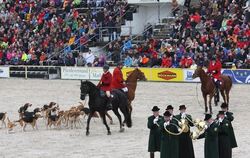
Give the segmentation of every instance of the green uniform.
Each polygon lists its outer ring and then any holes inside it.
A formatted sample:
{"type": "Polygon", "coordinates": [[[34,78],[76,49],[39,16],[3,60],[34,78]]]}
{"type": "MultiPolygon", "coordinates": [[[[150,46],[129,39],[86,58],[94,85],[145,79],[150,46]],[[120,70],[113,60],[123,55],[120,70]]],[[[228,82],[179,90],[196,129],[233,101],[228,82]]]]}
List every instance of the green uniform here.
{"type": "Polygon", "coordinates": [[[229,133],[229,129],[230,123],[227,119],[223,119],[223,121],[219,123],[218,134],[219,151],[219,157],[222,158],[231,158],[232,156],[232,150],[230,140],[229,133]]]}
{"type": "Polygon", "coordinates": [[[234,120],[233,113],[231,112],[227,112],[225,113],[226,117],[225,117],[229,122],[229,134],[231,146],[231,148],[233,148],[237,147],[237,142],[235,136],[233,127],[231,122],[234,120]]]}
{"type": "Polygon", "coordinates": [[[218,124],[214,122],[205,130],[205,132],[198,137],[198,139],[203,138],[205,138],[204,152],[204,156],[206,156],[203,158],[219,158],[219,154],[218,139],[218,124]]]}
{"type": "MultiPolygon", "coordinates": [[[[148,121],[147,125],[150,130],[149,138],[148,149],[149,152],[153,152],[160,151],[161,137],[161,132],[159,127],[157,126],[159,125],[154,124],[153,119],[154,121],[155,117],[153,114],[152,116],[148,117],[148,121]]],[[[159,116],[157,123],[160,124],[160,122],[163,122],[164,118],[161,116],[159,116]]]]}
{"type": "MultiPolygon", "coordinates": [[[[188,123],[189,131],[185,133],[183,132],[179,137],[179,158],[192,158],[196,157],[194,156],[194,152],[192,140],[190,136],[190,126],[194,126],[192,122],[191,123],[192,119],[191,115],[186,114],[186,116],[188,123]]],[[[181,120],[181,114],[175,116],[176,119],[181,120]]]]}
{"type": "MultiPolygon", "coordinates": [[[[164,123],[163,121],[160,125],[162,133],[161,142],[160,158],[179,158],[179,144],[178,137],[180,136],[175,136],[168,133],[164,128],[164,123]]],[[[172,123],[169,125],[165,127],[170,131],[174,133],[178,133],[178,130],[177,125],[172,125],[177,123],[174,121],[169,121],[172,123]]]]}

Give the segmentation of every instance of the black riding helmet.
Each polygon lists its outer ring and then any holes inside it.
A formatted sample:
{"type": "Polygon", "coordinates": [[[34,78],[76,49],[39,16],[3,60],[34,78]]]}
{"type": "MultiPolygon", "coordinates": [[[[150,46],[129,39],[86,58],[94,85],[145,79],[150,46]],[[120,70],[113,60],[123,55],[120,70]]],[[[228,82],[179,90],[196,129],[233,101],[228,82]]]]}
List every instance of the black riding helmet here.
{"type": "Polygon", "coordinates": [[[216,56],[214,56],[216,55],[212,56],[212,61],[216,61],[216,56]]]}
{"type": "Polygon", "coordinates": [[[107,64],[103,66],[103,70],[109,70],[109,64],[108,66],[107,64]]]}

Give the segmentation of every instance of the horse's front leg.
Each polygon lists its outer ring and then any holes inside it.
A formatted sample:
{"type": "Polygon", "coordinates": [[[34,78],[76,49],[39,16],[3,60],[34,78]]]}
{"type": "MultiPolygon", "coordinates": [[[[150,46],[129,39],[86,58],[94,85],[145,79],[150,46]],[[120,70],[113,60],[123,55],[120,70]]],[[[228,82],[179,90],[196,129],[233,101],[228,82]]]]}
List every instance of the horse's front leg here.
{"type": "Polygon", "coordinates": [[[207,103],[207,95],[205,94],[203,94],[204,102],[205,108],[205,112],[206,114],[208,110],[207,103]]]}
{"type": "Polygon", "coordinates": [[[101,117],[103,121],[103,123],[106,127],[107,131],[107,135],[111,135],[111,132],[109,127],[106,121],[106,111],[102,112],[99,112],[101,117]]]}
{"type": "Polygon", "coordinates": [[[106,112],[106,116],[109,118],[110,122],[110,124],[113,124],[113,120],[112,117],[107,113],[109,112],[106,112]]]}
{"type": "Polygon", "coordinates": [[[89,134],[89,127],[90,121],[94,113],[95,112],[91,112],[88,117],[87,122],[86,132],[86,136],[90,135],[89,134]]]}
{"type": "Polygon", "coordinates": [[[209,110],[211,115],[213,112],[212,111],[212,107],[211,103],[213,96],[211,93],[209,96],[209,102],[208,100],[209,106],[209,110]]]}

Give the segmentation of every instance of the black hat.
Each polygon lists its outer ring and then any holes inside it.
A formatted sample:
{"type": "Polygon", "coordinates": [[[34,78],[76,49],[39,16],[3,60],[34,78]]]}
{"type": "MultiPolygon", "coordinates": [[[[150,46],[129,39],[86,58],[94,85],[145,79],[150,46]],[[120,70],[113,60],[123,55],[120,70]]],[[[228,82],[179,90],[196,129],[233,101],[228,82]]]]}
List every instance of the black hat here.
{"type": "Polygon", "coordinates": [[[224,115],[226,113],[223,111],[219,111],[218,115],[224,115]]]}
{"type": "Polygon", "coordinates": [[[156,106],[155,105],[152,109],[153,112],[161,110],[156,106]]]}
{"type": "Polygon", "coordinates": [[[166,109],[167,110],[171,110],[169,109],[173,110],[174,109],[172,105],[168,105],[166,109]]]}
{"type": "Polygon", "coordinates": [[[209,120],[212,116],[211,114],[206,114],[204,120],[205,121],[209,120]]]}
{"type": "Polygon", "coordinates": [[[168,111],[165,111],[165,113],[163,115],[167,117],[170,117],[171,115],[172,114],[168,111]]]}
{"type": "Polygon", "coordinates": [[[228,104],[224,103],[222,103],[221,106],[221,108],[228,108],[228,104]]]}
{"type": "Polygon", "coordinates": [[[179,108],[179,110],[186,109],[186,106],[184,105],[180,105],[179,108]]]}

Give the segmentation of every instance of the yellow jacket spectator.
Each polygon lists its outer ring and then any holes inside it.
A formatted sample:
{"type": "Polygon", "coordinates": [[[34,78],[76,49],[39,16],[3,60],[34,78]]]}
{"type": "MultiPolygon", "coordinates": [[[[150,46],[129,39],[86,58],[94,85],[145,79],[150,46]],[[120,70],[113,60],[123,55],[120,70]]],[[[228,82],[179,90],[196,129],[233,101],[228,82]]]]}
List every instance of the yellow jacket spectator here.
{"type": "Polygon", "coordinates": [[[22,61],[26,62],[28,59],[28,57],[26,53],[23,53],[21,59],[22,61]]]}
{"type": "Polygon", "coordinates": [[[75,40],[75,36],[72,36],[69,40],[68,44],[71,45],[73,44],[75,40]]]}

